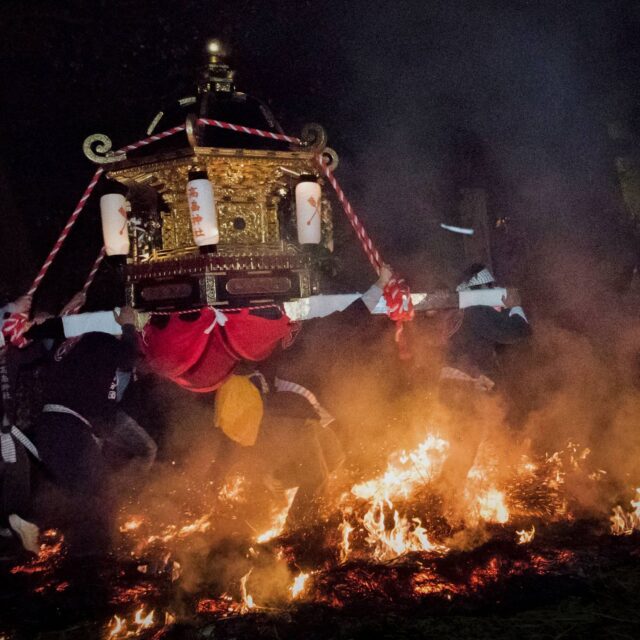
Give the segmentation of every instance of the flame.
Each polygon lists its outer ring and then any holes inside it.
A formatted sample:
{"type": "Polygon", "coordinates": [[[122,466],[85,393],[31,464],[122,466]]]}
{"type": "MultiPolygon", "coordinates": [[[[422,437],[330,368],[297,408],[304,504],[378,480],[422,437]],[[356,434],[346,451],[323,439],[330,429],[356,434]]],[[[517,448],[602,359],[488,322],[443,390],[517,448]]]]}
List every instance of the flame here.
{"type": "Polygon", "coordinates": [[[215,614],[221,616],[225,616],[229,614],[239,613],[240,605],[234,602],[232,597],[228,593],[223,593],[217,598],[203,598],[198,601],[196,608],[196,614],[215,614]]]}
{"type": "Polygon", "coordinates": [[[255,608],[255,604],[251,595],[248,594],[246,586],[247,580],[253,570],[253,568],[240,579],[240,586],[241,590],[242,602],[240,608],[240,613],[244,614],[251,610],[255,608]]]}
{"type": "Polygon", "coordinates": [[[45,574],[52,573],[58,566],[62,558],[64,550],[64,537],[58,530],[50,529],[43,532],[40,537],[45,541],[40,546],[40,550],[37,557],[24,564],[12,567],[10,571],[13,574],[23,573],[28,574],[33,574],[40,573],[45,574]]]}
{"type": "MultiPolygon", "coordinates": [[[[114,616],[110,623],[107,640],[120,640],[138,637],[141,632],[154,626],[154,609],[145,615],[144,606],[142,606],[133,614],[133,618],[129,624],[136,627],[135,630],[128,628],[126,617],[114,616]]],[[[165,616],[165,624],[169,624],[166,620],[169,619],[170,613],[165,616]]]]}
{"type": "Polygon", "coordinates": [[[203,532],[207,531],[210,527],[211,523],[209,519],[211,514],[205,514],[200,518],[193,522],[189,524],[185,525],[179,529],[176,535],[179,538],[187,536],[197,532],[203,532]]]}
{"type": "Polygon", "coordinates": [[[339,527],[341,534],[342,539],[340,547],[340,562],[342,563],[346,562],[349,556],[351,550],[349,538],[351,533],[353,532],[354,528],[347,520],[343,520],[342,524],[339,527]]]}
{"type": "Polygon", "coordinates": [[[518,544],[520,545],[528,543],[532,541],[534,537],[535,533],[535,527],[536,526],[532,525],[530,530],[520,530],[515,532],[518,536],[518,544]]]}
{"type": "Polygon", "coordinates": [[[282,532],[286,523],[287,516],[296,494],[298,488],[286,489],[286,495],[287,505],[282,509],[277,511],[274,516],[271,527],[256,538],[256,542],[263,543],[273,539],[280,535],[282,532]]]}
{"type": "Polygon", "coordinates": [[[236,502],[243,501],[243,494],[246,484],[246,479],[243,475],[236,474],[227,480],[226,482],[220,490],[218,494],[219,499],[226,502],[236,502]]]}
{"type": "Polygon", "coordinates": [[[484,520],[488,522],[496,522],[502,524],[507,522],[509,518],[509,511],[505,503],[505,497],[504,493],[497,490],[493,487],[485,492],[476,496],[476,503],[479,515],[484,520]]]}
{"type": "Polygon", "coordinates": [[[636,488],[635,500],[631,500],[630,503],[634,510],[633,512],[625,512],[620,505],[614,507],[612,516],[610,517],[611,525],[611,532],[615,535],[631,535],[634,530],[640,530],[640,488],[636,488]]]}
{"type": "Polygon", "coordinates": [[[121,633],[126,631],[126,621],[115,614],[114,617],[110,624],[114,626],[109,630],[108,640],[112,640],[118,637],[121,633]]]}
{"type": "Polygon", "coordinates": [[[111,603],[122,605],[137,603],[144,599],[156,597],[160,594],[157,586],[148,582],[142,582],[130,587],[125,587],[115,586],[114,593],[111,598],[111,603]]]}
{"type": "Polygon", "coordinates": [[[409,453],[402,451],[391,459],[384,474],[376,478],[354,486],[351,491],[354,496],[366,500],[382,500],[387,501],[399,498],[408,498],[416,488],[429,482],[438,475],[444,462],[449,446],[448,442],[431,433],[415,450],[409,453]]]}
{"type": "Polygon", "coordinates": [[[296,578],[295,576],[294,582],[290,589],[292,598],[297,598],[304,591],[306,583],[311,574],[301,572],[296,578]]]}
{"type": "Polygon", "coordinates": [[[166,543],[174,539],[178,539],[186,537],[196,533],[202,533],[208,531],[211,525],[211,513],[207,513],[194,521],[190,523],[186,524],[179,528],[175,525],[168,525],[161,534],[149,536],[146,540],[146,544],[151,544],[155,542],[159,542],[166,543]]]}
{"type": "MultiPolygon", "coordinates": [[[[322,601],[326,589],[334,588],[332,581],[324,581],[316,575],[334,570],[336,561],[345,563],[354,556],[366,560],[337,568],[336,574],[350,576],[366,563],[362,576],[351,583],[371,583],[373,589],[384,590],[385,569],[368,570],[372,562],[387,563],[407,553],[444,554],[449,553],[440,536],[452,541],[458,532],[442,524],[450,506],[435,496],[431,483],[438,477],[449,454],[449,442],[430,433],[415,449],[393,453],[372,479],[364,477],[340,497],[335,494],[331,520],[338,528],[325,537],[335,545],[331,555],[323,555],[323,569],[309,568],[289,577],[288,593],[292,599],[307,598],[322,601]],[[428,509],[433,509],[436,518],[432,522],[428,509]],[[310,589],[310,576],[316,576],[310,589]]],[[[544,516],[572,515],[560,508],[566,475],[581,467],[589,452],[570,442],[565,450],[532,459],[525,456],[507,466],[489,442],[478,455],[463,487],[457,487],[459,503],[451,506],[461,515],[462,524],[474,524],[480,521],[505,524],[512,517],[519,524],[528,526],[516,531],[512,546],[532,542],[536,528],[530,523],[544,516]]],[[[484,560],[482,565],[454,579],[441,576],[441,567],[449,564],[433,557],[420,557],[418,569],[408,589],[418,596],[437,593],[448,598],[480,589],[514,571],[551,571],[561,558],[534,555],[530,549],[522,549],[512,558],[507,554],[484,560]]],[[[174,524],[165,523],[150,532],[143,516],[130,516],[120,527],[121,532],[138,532],[131,536],[152,543],[165,543],[211,529],[214,525],[214,510],[198,518],[201,509],[185,521],[174,524]]],[[[235,584],[235,597],[213,594],[197,601],[197,612],[222,617],[261,610],[247,590],[252,568],[235,584]]],[[[154,611],[147,613],[139,596],[136,602],[129,600],[127,617],[115,616],[109,627],[109,640],[132,638],[154,624],[154,611]]],[[[631,503],[635,510],[629,514],[617,506],[612,516],[612,531],[629,534],[640,527],[640,487],[631,503]]],[[[286,506],[273,511],[269,529],[255,538],[260,544],[281,535],[297,489],[286,491],[286,506]]],[[[242,494],[244,477],[234,476],[218,494],[217,501],[234,503],[223,506],[232,510],[242,494]]],[[[295,567],[297,548],[293,537],[279,541],[277,557],[295,567]]],[[[469,545],[483,544],[494,528],[482,527],[482,534],[473,539],[464,532],[469,545]]],[[[341,596],[332,593],[325,602],[339,602],[341,596]]],[[[152,555],[169,550],[159,544],[152,555]]],[[[150,559],[148,573],[154,575],[154,561],[150,559]]],[[[516,526],[506,530],[511,537],[516,526]]],[[[262,604],[269,603],[258,593],[262,604]]],[[[175,576],[180,566],[174,562],[175,576]]],[[[147,564],[141,564],[139,570],[147,569],[147,564]]],[[[257,589],[254,575],[253,590],[257,589]]]]}
{"type": "Polygon", "coordinates": [[[124,523],[119,527],[119,531],[123,533],[134,531],[138,529],[144,521],[142,517],[137,516],[132,518],[124,523]]]}
{"type": "Polygon", "coordinates": [[[154,619],[154,610],[150,610],[152,611],[144,617],[144,607],[141,607],[135,612],[134,623],[139,626],[140,630],[149,628],[153,625],[154,619]]]}
{"type": "MultiPolygon", "coordinates": [[[[440,472],[449,448],[448,442],[436,435],[430,434],[413,451],[407,452],[403,450],[391,456],[384,473],[374,479],[354,485],[351,490],[351,495],[369,503],[368,511],[362,516],[362,524],[367,533],[366,542],[370,545],[373,558],[380,561],[390,560],[410,551],[439,551],[443,548],[431,542],[420,519],[407,517],[400,514],[393,504],[394,499],[408,499],[416,490],[432,481],[440,472]],[[389,521],[393,513],[393,527],[389,521]]],[[[349,535],[355,528],[344,519],[340,529],[342,541],[340,558],[343,563],[348,558],[350,551],[349,535]]]]}
{"type": "Polygon", "coordinates": [[[410,551],[438,551],[440,547],[430,542],[426,531],[422,526],[420,519],[415,518],[410,522],[407,518],[400,516],[397,510],[393,513],[394,527],[388,531],[386,524],[385,502],[377,501],[365,515],[363,519],[363,525],[368,533],[367,541],[373,548],[373,556],[376,560],[383,561],[390,560],[410,551]]]}

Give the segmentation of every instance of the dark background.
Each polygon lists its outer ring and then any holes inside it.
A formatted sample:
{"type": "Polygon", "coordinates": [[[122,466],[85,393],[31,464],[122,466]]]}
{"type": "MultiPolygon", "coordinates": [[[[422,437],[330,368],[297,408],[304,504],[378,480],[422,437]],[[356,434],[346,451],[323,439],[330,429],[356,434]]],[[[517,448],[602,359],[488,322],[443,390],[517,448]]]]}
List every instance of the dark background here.
{"type": "MultiPolygon", "coordinates": [[[[488,191],[491,218],[510,217],[509,234],[496,238],[497,270],[535,297],[561,280],[564,287],[585,292],[598,273],[598,286],[615,286],[635,262],[635,248],[616,180],[613,160],[619,151],[607,134],[607,123],[620,119],[638,131],[640,83],[640,3],[630,0],[527,1],[521,0],[379,2],[359,0],[325,2],[164,0],[5,1],[0,8],[0,131],[1,281],[9,296],[25,291],[95,170],[82,153],[83,138],[98,131],[108,134],[117,148],[143,137],[154,113],[177,98],[192,93],[206,38],[220,37],[231,50],[239,88],[267,101],[287,132],[298,136],[304,122],[322,122],[341,158],[338,177],[384,257],[409,275],[415,289],[451,281],[462,257],[459,239],[439,229],[439,221],[455,221],[458,186],[484,186],[488,191]]],[[[101,243],[95,205],[84,213],[42,287],[41,305],[55,307],[81,286],[101,243]]],[[[362,281],[367,262],[349,256],[345,265],[362,281]]]]}

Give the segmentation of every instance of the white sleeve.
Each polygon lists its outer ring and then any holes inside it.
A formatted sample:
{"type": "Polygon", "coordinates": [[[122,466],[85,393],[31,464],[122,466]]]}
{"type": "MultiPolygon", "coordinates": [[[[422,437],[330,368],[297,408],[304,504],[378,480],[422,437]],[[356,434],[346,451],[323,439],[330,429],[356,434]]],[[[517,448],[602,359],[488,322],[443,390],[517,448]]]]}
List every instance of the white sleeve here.
{"type": "Polygon", "coordinates": [[[69,338],[79,336],[91,332],[98,332],[107,333],[113,335],[122,335],[122,327],[115,319],[113,311],[100,311],[94,312],[68,315],[62,317],[63,328],[65,337],[69,338]]]}
{"type": "Polygon", "coordinates": [[[528,323],[528,320],[526,316],[522,307],[520,306],[515,306],[510,309],[509,314],[510,318],[513,315],[518,315],[521,317],[528,323]]]}

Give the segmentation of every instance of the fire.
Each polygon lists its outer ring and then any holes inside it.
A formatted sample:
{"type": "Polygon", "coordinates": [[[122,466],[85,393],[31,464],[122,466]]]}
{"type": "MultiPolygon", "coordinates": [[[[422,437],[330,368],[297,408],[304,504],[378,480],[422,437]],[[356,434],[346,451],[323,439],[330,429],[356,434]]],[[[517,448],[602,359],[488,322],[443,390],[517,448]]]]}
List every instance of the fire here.
{"type": "Polygon", "coordinates": [[[504,493],[497,490],[493,487],[485,492],[476,496],[476,503],[479,515],[484,520],[488,522],[496,522],[502,524],[507,522],[509,518],[509,511],[505,503],[505,497],[504,493]]]}
{"type": "Polygon", "coordinates": [[[115,614],[111,623],[112,627],[109,631],[108,640],[114,640],[119,637],[121,633],[126,631],[126,621],[115,614]]]}
{"type": "Polygon", "coordinates": [[[125,533],[137,530],[141,525],[144,521],[142,517],[134,517],[122,524],[119,528],[119,532],[125,533]]]}
{"type": "Polygon", "coordinates": [[[243,493],[246,485],[246,479],[244,476],[236,474],[227,480],[227,481],[219,492],[218,496],[220,500],[227,502],[235,502],[244,501],[244,497],[243,493]]]}
{"type": "Polygon", "coordinates": [[[154,610],[150,610],[152,611],[144,617],[144,607],[141,607],[135,612],[134,623],[140,627],[140,630],[149,628],[153,625],[154,619],[154,610]]]}
{"type": "Polygon", "coordinates": [[[114,604],[125,605],[130,605],[133,603],[139,603],[141,600],[149,598],[157,597],[159,591],[157,586],[147,582],[142,582],[130,587],[116,587],[110,601],[114,604]]]}
{"type": "Polygon", "coordinates": [[[42,532],[41,537],[44,541],[40,546],[40,550],[38,556],[25,564],[12,567],[11,572],[13,574],[21,573],[30,574],[42,573],[45,574],[53,572],[58,566],[63,557],[64,549],[64,536],[58,531],[54,529],[50,529],[42,532]]]}
{"type": "Polygon", "coordinates": [[[248,594],[246,584],[249,577],[253,570],[252,568],[251,570],[241,578],[240,583],[242,602],[240,608],[240,613],[246,613],[251,610],[255,608],[255,604],[251,595],[248,594]]]}
{"type": "Polygon", "coordinates": [[[518,544],[523,545],[521,544],[526,544],[532,541],[534,537],[535,533],[535,527],[536,526],[532,525],[530,530],[520,530],[515,532],[518,536],[518,544]]]}
{"type": "Polygon", "coordinates": [[[416,488],[429,482],[438,475],[445,460],[449,445],[447,441],[431,433],[416,449],[408,454],[404,451],[392,457],[384,474],[375,479],[356,485],[351,489],[352,495],[365,500],[382,500],[387,501],[399,498],[408,498],[416,488]]]}
{"type": "Polygon", "coordinates": [[[347,520],[343,520],[343,521],[339,528],[341,535],[342,540],[340,547],[340,562],[342,563],[346,562],[349,556],[351,550],[350,547],[350,543],[349,539],[350,535],[354,530],[354,528],[347,520]]]}
{"type": "MultiPolygon", "coordinates": [[[[483,446],[463,486],[457,487],[458,503],[434,490],[433,482],[438,479],[449,454],[449,442],[431,433],[413,450],[395,452],[371,480],[364,476],[345,493],[327,496],[328,510],[309,537],[292,532],[267,549],[251,550],[248,556],[260,562],[265,558],[299,567],[298,544],[323,545],[318,554],[304,558],[319,557],[319,565],[289,576],[283,590],[258,590],[257,580],[266,573],[249,570],[235,584],[234,597],[219,592],[198,594],[195,614],[225,618],[271,607],[270,597],[297,600],[305,599],[340,606],[361,594],[375,594],[392,599],[397,581],[406,580],[397,591],[412,599],[437,594],[448,599],[476,592],[506,576],[534,572],[542,574],[573,560],[562,558],[563,549],[550,556],[541,543],[512,553],[516,544],[525,545],[534,539],[538,522],[571,515],[566,496],[565,477],[580,471],[585,479],[591,477],[581,468],[589,453],[573,444],[551,455],[518,458],[506,464],[489,442],[483,446]],[[512,518],[521,528],[511,527],[497,537],[498,552],[487,558],[485,544],[497,527],[474,527],[482,522],[504,524],[512,518]],[[463,572],[449,571],[461,549],[470,553],[478,548],[477,567],[467,563],[463,572]],[[249,592],[248,578],[252,577],[252,589],[260,601],[258,606],[249,592]],[[449,508],[461,519],[451,523],[449,508]]],[[[172,623],[170,615],[150,609],[150,601],[157,602],[164,585],[178,577],[180,565],[172,560],[178,540],[219,527],[211,503],[200,508],[190,505],[187,517],[181,521],[162,521],[151,530],[152,515],[128,515],[119,523],[126,542],[139,541],[138,550],[152,544],[148,557],[136,557],[130,563],[135,581],[113,586],[111,602],[128,612],[114,616],[102,635],[109,640],[123,640],[147,634],[148,629],[172,623]],[[135,576],[135,567],[145,576],[135,576]]],[[[611,518],[613,533],[628,534],[640,529],[640,492],[637,488],[630,514],[618,505],[611,518]]],[[[297,489],[286,491],[286,505],[273,511],[269,529],[254,539],[261,544],[281,535],[297,489]]],[[[235,514],[234,508],[243,495],[245,479],[236,475],[217,496],[205,496],[235,514]]],[[[52,563],[61,551],[61,539],[49,541],[37,561],[52,563]]],[[[193,546],[196,553],[208,553],[209,536],[193,546]]]]}
{"type": "Polygon", "coordinates": [[[168,525],[161,534],[153,535],[149,536],[146,540],[146,544],[151,544],[157,542],[166,543],[174,539],[179,539],[187,537],[195,533],[202,533],[208,531],[211,525],[211,513],[207,513],[194,521],[190,523],[186,524],[179,528],[175,525],[168,525]]]}
{"type": "Polygon", "coordinates": [[[196,614],[214,614],[223,617],[227,615],[234,614],[239,612],[239,605],[233,601],[233,599],[228,593],[223,593],[217,598],[203,598],[199,600],[196,606],[196,614]]]}
{"type": "MultiPolygon", "coordinates": [[[[449,453],[449,442],[430,433],[413,451],[392,454],[384,472],[370,480],[355,484],[349,493],[341,498],[342,522],[339,526],[339,557],[343,564],[354,553],[354,545],[362,547],[362,536],[354,540],[353,532],[360,529],[366,533],[367,554],[375,561],[389,561],[409,552],[448,553],[448,548],[431,533],[432,523],[425,519],[423,510],[414,514],[402,511],[427,506],[420,496],[429,494],[429,486],[439,475],[449,453]]],[[[582,471],[590,451],[570,441],[565,449],[535,460],[523,455],[515,466],[507,467],[502,463],[499,449],[487,440],[482,446],[462,488],[458,487],[458,502],[446,506],[445,517],[453,516],[456,524],[474,527],[482,522],[504,524],[510,521],[512,505],[517,516],[569,517],[567,498],[562,493],[568,468],[572,473],[582,471]]],[[[523,544],[533,539],[536,530],[534,526],[518,535],[523,544]]],[[[629,515],[620,528],[630,530],[629,515]]],[[[637,521],[640,526],[640,495],[639,491],[637,521]]],[[[623,519],[621,513],[617,513],[617,520],[623,519]]]]}
{"type": "Polygon", "coordinates": [[[631,512],[625,512],[620,505],[614,507],[612,516],[610,517],[611,525],[611,532],[615,535],[631,535],[634,530],[640,530],[640,488],[636,488],[636,492],[635,499],[630,501],[631,506],[635,509],[631,512]]]}
{"type": "Polygon", "coordinates": [[[298,576],[295,577],[294,582],[290,590],[293,599],[297,598],[304,591],[306,583],[311,574],[301,572],[298,576]]]}
{"type": "Polygon", "coordinates": [[[128,626],[127,618],[114,615],[109,626],[107,640],[121,640],[138,637],[140,633],[154,626],[154,610],[145,615],[143,605],[134,614],[128,626]],[[136,628],[129,628],[129,625],[136,628]]]}
{"type": "Polygon", "coordinates": [[[176,535],[179,538],[187,536],[197,532],[205,532],[209,529],[211,524],[210,519],[210,514],[206,514],[202,516],[202,517],[191,523],[183,526],[179,529],[176,535]]]}
{"type": "MultiPolygon", "coordinates": [[[[373,558],[379,561],[389,560],[411,551],[442,551],[442,547],[431,542],[419,518],[410,518],[400,514],[393,504],[393,500],[407,500],[420,488],[431,482],[440,472],[450,447],[447,441],[434,434],[430,434],[411,452],[402,451],[391,456],[386,469],[379,477],[354,485],[351,490],[351,495],[368,503],[369,507],[361,519],[362,526],[367,533],[366,542],[370,545],[373,558]]],[[[340,558],[343,563],[347,560],[351,551],[349,535],[354,531],[354,527],[343,515],[343,522],[340,526],[341,539],[340,558]]]]}
{"type": "Polygon", "coordinates": [[[271,527],[256,538],[256,542],[260,543],[264,543],[275,538],[281,534],[285,526],[288,513],[296,494],[297,488],[293,488],[286,491],[286,495],[287,505],[282,509],[277,511],[274,516],[271,527]]]}
{"type": "Polygon", "coordinates": [[[379,501],[364,515],[363,524],[368,534],[367,541],[373,548],[373,558],[379,561],[390,560],[410,551],[437,551],[440,547],[431,543],[419,518],[414,518],[411,522],[406,518],[399,515],[398,511],[394,511],[393,516],[394,527],[388,531],[386,523],[385,502],[379,501]]]}

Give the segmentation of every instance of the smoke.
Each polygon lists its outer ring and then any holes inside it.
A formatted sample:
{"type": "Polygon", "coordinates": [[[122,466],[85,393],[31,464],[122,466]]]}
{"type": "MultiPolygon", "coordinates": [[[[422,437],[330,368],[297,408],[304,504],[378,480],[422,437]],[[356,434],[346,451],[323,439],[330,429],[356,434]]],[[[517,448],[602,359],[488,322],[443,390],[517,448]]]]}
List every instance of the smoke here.
{"type": "MultiPolygon", "coordinates": [[[[640,436],[635,423],[640,402],[637,385],[640,333],[634,325],[635,293],[621,293],[619,285],[635,258],[633,245],[619,222],[621,211],[605,123],[626,115],[634,86],[625,67],[625,57],[633,55],[622,25],[639,19],[628,2],[466,2],[454,1],[434,3],[327,2],[320,11],[307,2],[285,7],[278,34],[264,27],[267,9],[243,12],[237,26],[225,26],[238,43],[257,33],[255,50],[238,50],[247,91],[256,80],[264,95],[273,99],[296,134],[293,117],[322,122],[343,161],[337,175],[384,258],[409,277],[415,291],[450,285],[463,260],[460,240],[439,228],[439,221],[455,219],[460,187],[481,187],[487,191],[490,219],[508,216],[512,227],[493,257],[505,283],[519,285],[534,332],[527,344],[506,347],[500,355],[503,371],[499,384],[508,401],[503,413],[489,413],[478,427],[499,452],[505,470],[521,452],[528,437],[535,451],[554,453],[570,440],[590,448],[594,467],[606,470],[605,480],[595,493],[576,482],[570,489],[586,510],[605,512],[617,496],[640,481],[635,461],[640,451],[640,436]],[[282,74],[283,62],[295,59],[289,74],[282,74]],[[474,140],[474,145],[455,146],[458,139],[474,140]]],[[[415,352],[415,368],[398,361],[392,326],[384,319],[350,315],[306,325],[303,350],[289,354],[290,379],[308,385],[334,414],[348,454],[347,474],[357,480],[383,468],[389,452],[413,446],[433,428],[450,436],[447,408],[437,403],[437,374],[442,355],[439,319],[420,318],[408,329],[415,352]]],[[[207,492],[208,473],[216,455],[216,437],[211,431],[209,399],[198,400],[164,387],[153,392],[165,457],[139,496],[154,523],[180,523],[212,502],[207,492]]],[[[195,590],[203,579],[219,574],[221,583],[232,582],[248,570],[246,550],[233,545],[209,557],[208,543],[196,536],[181,554],[186,590],[195,590]]],[[[346,277],[361,288],[373,277],[351,234],[342,248],[346,277]]],[[[249,522],[265,505],[253,495],[249,522]]],[[[230,531],[216,518],[216,538],[223,539],[230,531]]]]}
{"type": "MultiPolygon", "coordinates": [[[[612,120],[628,117],[637,83],[627,69],[627,61],[637,55],[624,27],[625,20],[637,24],[638,14],[629,3],[564,3],[492,2],[479,5],[461,2],[436,3],[408,2],[392,11],[382,3],[376,11],[362,12],[353,7],[346,20],[357,14],[357,26],[336,44],[350,82],[349,91],[326,117],[355,128],[358,135],[344,134],[351,152],[340,169],[353,184],[356,207],[384,256],[410,276],[414,290],[448,278],[462,262],[461,245],[435,225],[439,220],[455,215],[459,186],[482,186],[489,194],[489,217],[509,216],[513,228],[502,253],[494,254],[497,270],[508,284],[519,285],[535,333],[528,345],[504,348],[502,389],[512,398],[509,413],[515,440],[531,437],[536,448],[553,452],[573,440],[591,448],[594,462],[607,470],[610,493],[633,487],[633,460],[638,453],[632,415],[636,403],[637,337],[631,316],[634,300],[619,289],[635,260],[634,242],[625,226],[614,171],[614,151],[605,126],[612,120]],[[474,133],[483,156],[471,160],[452,152],[452,141],[460,128],[474,133]],[[514,237],[524,240],[512,255],[514,237]]],[[[351,420],[360,420],[362,439],[370,443],[362,415],[385,410],[394,434],[399,430],[398,394],[389,391],[390,381],[402,377],[398,363],[381,343],[365,344],[361,373],[335,384],[354,408],[351,420]],[[371,366],[387,375],[385,383],[375,379],[371,366]]],[[[326,377],[342,380],[335,371],[326,377]]]]}

